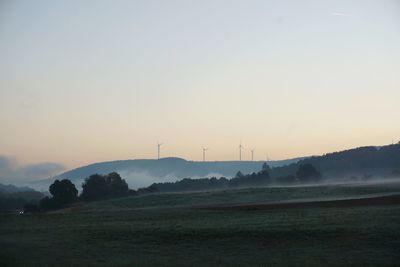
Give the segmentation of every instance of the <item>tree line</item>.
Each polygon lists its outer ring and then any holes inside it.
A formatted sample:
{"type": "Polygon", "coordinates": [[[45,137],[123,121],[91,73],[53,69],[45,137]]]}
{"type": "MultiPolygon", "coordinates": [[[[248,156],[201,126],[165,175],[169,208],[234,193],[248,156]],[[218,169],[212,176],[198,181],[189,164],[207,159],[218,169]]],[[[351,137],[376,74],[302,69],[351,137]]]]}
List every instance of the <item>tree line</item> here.
{"type": "Polygon", "coordinates": [[[400,172],[400,144],[393,144],[380,147],[369,146],[367,147],[362,147],[336,152],[330,153],[320,156],[309,157],[288,165],[272,168],[270,174],[271,176],[280,178],[289,176],[294,174],[301,164],[311,164],[321,172],[324,174],[324,179],[335,179],[340,177],[346,180],[363,180],[373,178],[394,178],[399,177],[398,173],[400,172]]]}
{"type": "Polygon", "coordinates": [[[274,184],[285,184],[308,183],[316,183],[321,181],[322,177],[321,173],[311,164],[301,164],[294,175],[290,175],[274,178],[273,179],[270,175],[271,168],[264,162],[260,171],[245,175],[239,171],[231,180],[224,177],[218,178],[214,177],[210,178],[205,178],[195,179],[187,178],[174,182],[154,183],[148,187],[139,189],[137,193],[175,192],[224,189],[246,187],[268,186],[274,184]]]}
{"type": "MultiPolygon", "coordinates": [[[[73,183],[69,179],[56,180],[50,185],[49,190],[51,197],[45,197],[40,200],[38,204],[30,203],[24,206],[24,212],[35,212],[55,210],[68,206],[78,201],[95,201],[121,197],[132,195],[166,192],[195,191],[258,186],[267,186],[272,184],[275,180],[271,178],[269,173],[271,169],[265,162],[260,171],[245,175],[239,171],[231,180],[224,177],[217,179],[216,177],[195,179],[186,178],[175,182],[155,183],[147,187],[136,190],[129,189],[128,185],[125,180],[119,174],[115,172],[105,175],[95,174],[87,177],[82,185],[82,192],[78,196],[78,191],[73,183]]],[[[281,183],[303,183],[320,182],[322,175],[310,164],[301,164],[295,175],[278,178],[281,183]]]]}
{"type": "Polygon", "coordinates": [[[37,203],[40,199],[44,197],[44,196],[41,192],[37,192],[37,191],[32,190],[30,191],[22,191],[9,193],[0,191],[0,212],[11,212],[16,210],[20,210],[25,205],[29,203],[37,203]]]}
{"type": "Polygon", "coordinates": [[[49,190],[51,197],[45,197],[40,200],[38,204],[30,203],[24,206],[24,212],[35,212],[55,210],[65,207],[79,201],[95,201],[119,197],[129,196],[130,190],[125,180],[116,172],[111,173],[106,175],[94,174],[85,179],[84,183],[82,185],[82,191],[80,195],[78,195],[78,191],[73,183],[69,179],[55,180],[53,184],[50,185],[49,190]]]}

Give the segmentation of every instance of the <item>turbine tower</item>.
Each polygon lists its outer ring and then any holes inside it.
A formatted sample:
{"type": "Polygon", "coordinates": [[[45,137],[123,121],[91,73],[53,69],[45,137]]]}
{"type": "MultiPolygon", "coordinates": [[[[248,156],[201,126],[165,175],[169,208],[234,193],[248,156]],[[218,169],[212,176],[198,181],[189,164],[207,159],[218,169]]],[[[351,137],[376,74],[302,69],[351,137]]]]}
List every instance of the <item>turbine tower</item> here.
{"type": "Polygon", "coordinates": [[[159,143],[158,141],[157,145],[158,151],[158,156],[157,158],[159,161],[160,157],[160,149],[163,143],[159,143]]]}
{"type": "Polygon", "coordinates": [[[250,150],[251,152],[251,160],[254,161],[254,154],[255,148],[254,148],[250,150]]]}
{"type": "Polygon", "coordinates": [[[241,145],[243,144],[240,142],[239,149],[239,159],[241,162],[242,158],[242,150],[245,148],[241,145]]]}
{"type": "Polygon", "coordinates": [[[202,146],[203,154],[203,162],[205,162],[205,156],[206,152],[208,149],[209,148],[203,147],[202,146]]]}

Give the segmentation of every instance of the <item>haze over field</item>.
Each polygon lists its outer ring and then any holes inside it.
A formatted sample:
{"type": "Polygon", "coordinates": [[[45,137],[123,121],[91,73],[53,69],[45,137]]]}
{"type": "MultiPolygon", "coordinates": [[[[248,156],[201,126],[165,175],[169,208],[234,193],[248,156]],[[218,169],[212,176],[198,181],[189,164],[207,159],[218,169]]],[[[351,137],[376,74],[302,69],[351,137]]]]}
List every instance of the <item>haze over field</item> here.
{"type": "Polygon", "coordinates": [[[400,264],[400,0],[195,0],[0,0],[0,266],[100,266],[195,266],[259,266],[392,267],[400,264]]]}
{"type": "Polygon", "coordinates": [[[322,154],[365,145],[384,145],[400,138],[400,79],[398,73],[400,66],[400,3],[394,0],[340,1],[156,1],[5,1],[0,2],[0,154],[16,159],[22,166],[54,161],[56,170],[60,166],[70,169],[91,163],[119,159],[156,158],[156,142],[163,142],[161,157],[180,157],[192,160],[202,160],[201,146],[209,147],[206,160],[237,160],[239,141],[244,144],[243,159],[251,160],[250,149],[255,148],[255,160],[280,159],[322,154]]]}

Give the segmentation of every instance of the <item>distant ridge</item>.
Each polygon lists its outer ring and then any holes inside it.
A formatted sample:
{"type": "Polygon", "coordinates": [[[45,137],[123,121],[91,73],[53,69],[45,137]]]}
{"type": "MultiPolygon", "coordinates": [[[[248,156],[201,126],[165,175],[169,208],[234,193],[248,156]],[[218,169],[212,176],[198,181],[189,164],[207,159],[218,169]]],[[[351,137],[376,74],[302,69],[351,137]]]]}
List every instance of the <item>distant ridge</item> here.
{"type": "MultiPolygon", "coordinates": [[[[95,163],[74,169],[52,178],[43,180],[35,185],[41,184],[45,187],[56,179],[69,179],[78,185],[87,177],[94,173],[105,174],[115,171],[120,173],[128,182],[131,187],[146,186],[154,182],[173,181],[184,178],[189,177],[223,176],[230,177],[235,175],[237,171],[248,172],[258,171],[265,161],[188,161],[184,159],[175,157],[169,157],[158,159],[143,159],[121,160],[95,163]]],[[[305,157],[292,159],[272,161],[267,162],[272,167],[282,166],[296,162],[305,157]]]]}
{"type": "Polygon", "coordinates": [[[304,164],[309,163],[315,166],[323,175],[324,179],[346,180],[378,178],[400,178],[400,144],[390,144],[392,145],[380,146],[368,146],[351,149],[338,152],[328,153],[321,156],[315,156],[303,159],[295,163],[280,167],[274,168],[271,171],[272,176],[277,177],[292,175],[294,175],[300,164],[304,164]]]}
{"type": "MultiPolygon", "coordinates": [[[[40,187],[44,189],[55,179],[70,179],[79,187],[85,178],[95,173],[106,174],[115,171],[120,173],[127,181],[132,188],[145,187],[155,182],[166,182],[179,180],[184,178],[219,177],[223,176],[228,177],[234,176],[239,169],[242,173],[252,173],[260,170],[261,166],[265,161],[211,161],[207,162],[197,161],[188,161],[184,159],[175,157],[167,157],[169,158],[153,159],[143,159],[121,160],[95,163],[68,171],[58,176],[52,178],[46,179],[31,185],[36,188],[40,187]]],[[[300,164],[311,163],[322,173],[324,180],[347,180],[377,178],[381,178],[400,177],[400,144],[393,144],[384,146],[367,146],[330,153],[320,156],[305,157],[276,161],[268,161],[268,164],[271,168],[270,173],[272,177],[277,178],[295,174],[300,164]]]]}
{"type": "Polygon", "coordinates": [[[8,185],[0,183],[0,193],[5,193],[9,194],[18,192],[33,191],[35,190],[29,187],[18,187],[14,185],[8,184],[8,185]]]}

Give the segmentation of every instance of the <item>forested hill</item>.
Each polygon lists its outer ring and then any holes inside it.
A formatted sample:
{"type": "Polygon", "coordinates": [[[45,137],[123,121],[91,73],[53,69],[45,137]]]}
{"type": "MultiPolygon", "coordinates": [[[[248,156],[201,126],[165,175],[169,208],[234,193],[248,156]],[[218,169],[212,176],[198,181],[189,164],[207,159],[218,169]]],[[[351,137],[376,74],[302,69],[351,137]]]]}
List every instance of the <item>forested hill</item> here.
{"type": "MultiPolygon", "coordinates": [[[[238,170],[245,174],[259,171],[263,161],[235,161],[203,162],[189,161],[178,158],[163,158],[159,160],[126,160],[96,163],[69,171],[57,177],[41,181],[43,188],[47,188],[50,183],[56,179],[69,179],[79,186],[85,178],[95,173],[102,174],[117,172],[126,180],[131,188],[146,187],[153,183],[168,182],[176,181],[185,178],[198,178],[214,176],[217,177],[233,177],[238,170]]],[[[396,176],[400,176],[400,144],[395,144],[380,147],[368,146],[306,158],[300,158],[281,161],[269,161],[268,164],[270,168],[269,173],[272,179],[294,175],[301,164],[311,164],[323,175],[323,180],[330,179],[340,179],[344,180],[358,178],[363,179],[373,177],[378,178],[396,176]]]]}
{"type": "Polygon", "coordinates": [[[230,179],[223,178],[211,178],[193,179],[187,178],[179,181],[173,182],[154,183],[148,187],[138,190],[142,193],[193,191],[210,190],[243,187],[251,187],[277,185],[311,184],[337,181],[340,182],[350,182],[396,178],[400,178],[400,144],[380,147],[363,147],[339,152],[331,153],[321,156],[308,158],[286,166],[270,168],[265,162],[259,172],[247,173],[239,171],[234,178],[230,179]]]}
{"type": "Polygon", "coordinates": [[[44,194],[27,187],[17,187],[13,185],[5,185],[0,183],[0,213],[2,212],[20,210],[26,204],[32,202],[36,202],[43,198],[44,194]]]}
{"type": "MultiPolygon", "coordinates": [[[[195,178],[211,176],[218,176],[233,177],[239,169],[245,173],[251,173],[259,170],[264,161],[208,161],[204,162],[194,161],[189,161],[179,158],[163,158],[159,160],[148,159],[124,160],[95,163],[72,170],[55,177],[41,181],[42,187],[46,188],[56,179],[69,179],[79,186],[86,177],[96,173],[101,174],[107,174],[113,172],[118,172],[128,183],[131,188],[147,186],[154,182],[163,182],[174,181],[189,177],[195,178]]],[[[288,160],[268,161],[269,166],[274,167],[286,165],[300,160],[304,158],[297,158],[288,160]]],[[[38,187],[36,183],[34,186],[38,187]]]]}
{"type": "Polygon", "coordinates": [[[368,146],[343,151],[331,153],[320,156],[306,158],[295,163],[286,166],[273,168],[271,169],[270,173],[272,177],[282,177],[295,174],[298,168],[302,164],[312,164],[323,175],[324,179],[339,179],[358,178],[362,179],[367,178],[380,178],[400,176],[400,144],[394,144],[380,147],[368,146]]]}

